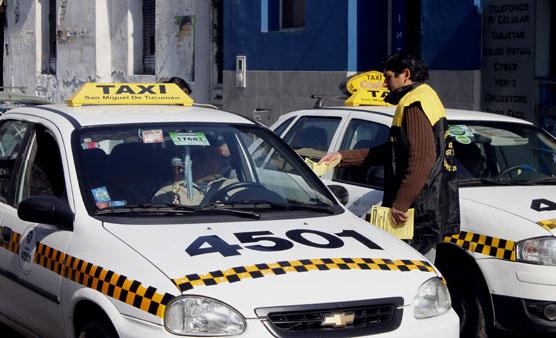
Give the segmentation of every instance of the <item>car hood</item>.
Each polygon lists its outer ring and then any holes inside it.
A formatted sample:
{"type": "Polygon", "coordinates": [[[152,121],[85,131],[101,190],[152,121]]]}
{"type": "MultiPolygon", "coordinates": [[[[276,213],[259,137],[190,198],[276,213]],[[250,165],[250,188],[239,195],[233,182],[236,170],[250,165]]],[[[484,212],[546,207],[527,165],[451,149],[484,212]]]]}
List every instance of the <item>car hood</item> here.
{"type": "Polygon", "coordinates": [[[552,186],[506,186],[494,187],[490,186],[488,187],[472,187],[460,188],[460,198],[476,202],[517,216],[538,224],[543,225],[556,236],[556,187],[552,186]]]}
{"type": "Polygon", "coordinates": [[[340,215],[314,218],[274,221],[247,221],[206,224],[120,224],[104,223],[105,228],[133,248],[147,259],[176,284],[181,292],[209,296],[232,305],[248,317],[254,314],[254,309],[265,307],[335,302],[393,297],[402,297],[405,304],[411,304],[417,289],[423,282],[437,274],[422,255],[403,242],[392,237],[349,213],[340,215]],[[255,240],[266,236],[269,240],[255,240]],[[278,250],[267,249],[276,245],[278,250]]]}

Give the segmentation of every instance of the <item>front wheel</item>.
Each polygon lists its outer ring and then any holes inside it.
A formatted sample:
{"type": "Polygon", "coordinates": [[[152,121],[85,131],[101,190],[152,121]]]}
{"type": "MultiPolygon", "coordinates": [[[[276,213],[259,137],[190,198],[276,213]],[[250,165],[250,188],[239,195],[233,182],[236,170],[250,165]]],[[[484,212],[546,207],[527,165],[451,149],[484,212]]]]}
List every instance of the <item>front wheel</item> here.
{"type": "Polygon", "coordinates": [[[89,322],[82,327],[79,333],[78,338],[118,338],[118,335],[112,324],[106,320],[99,319],[94,321],[89,322]]]}
{"type": "Polygon", "coordinates": [[[460,336],[463,338],[487,338],[487,323],[483,304],[479,297],[479,290],[476,289],[473,284],[455,283],[451,286],[449,282],[449,289],[453,308],[460,318],[460,336]]]}

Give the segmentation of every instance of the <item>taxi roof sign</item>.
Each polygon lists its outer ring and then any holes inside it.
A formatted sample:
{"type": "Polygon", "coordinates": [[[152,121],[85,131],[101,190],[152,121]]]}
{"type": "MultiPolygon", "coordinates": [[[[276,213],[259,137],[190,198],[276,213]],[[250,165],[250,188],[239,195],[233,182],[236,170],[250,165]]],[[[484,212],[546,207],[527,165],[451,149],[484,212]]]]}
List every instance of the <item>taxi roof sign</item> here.
{"type": "Polygon", "coordinates": [[[346,89],[351,95],[345,102],[345,106],[376,105],[385,106],[390,105],[384,101],[384,97],[390,92],[384,86],[384,77],[382,73],[378,71],[370,71],[365,73],[357,74],[349,79],[346,84],[346,89]]]}
{"type": "Polygon", "coordinates": [[[132,105],[174,105],[193,106],[193,101],[180,87],[173,83],[85,83],[72,97],[67,100],[67,104],[72,107],[78,107],[84,105],[123,105],[127,104],[132,105]]]}

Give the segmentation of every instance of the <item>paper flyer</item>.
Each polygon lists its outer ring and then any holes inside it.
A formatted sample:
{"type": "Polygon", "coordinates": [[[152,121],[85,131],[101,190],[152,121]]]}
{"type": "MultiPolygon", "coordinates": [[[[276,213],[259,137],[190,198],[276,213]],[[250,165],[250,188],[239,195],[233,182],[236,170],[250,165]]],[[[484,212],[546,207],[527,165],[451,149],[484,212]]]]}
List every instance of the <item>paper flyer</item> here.
{"type": "Polygon", "coordinates": [[[391,208],[383,207],[379,205],[374,205],[371,210],[370,223],[387,232],[399,239],[412,239],[414,232],[414,209],[409,209],[409,216],[407,222],[404,224],[394,224],[394,223],[391,217],[391,208]]]}
{"type": "Polygon", "coordinates": [[[308,158],[305,158],[305,161],[309,166],[319,177],[323,175],[330,170],[339,164],[340,160],[336,160],[331,162],[327,164],[322,163],[322,164],[315,162],[308,158]]]}

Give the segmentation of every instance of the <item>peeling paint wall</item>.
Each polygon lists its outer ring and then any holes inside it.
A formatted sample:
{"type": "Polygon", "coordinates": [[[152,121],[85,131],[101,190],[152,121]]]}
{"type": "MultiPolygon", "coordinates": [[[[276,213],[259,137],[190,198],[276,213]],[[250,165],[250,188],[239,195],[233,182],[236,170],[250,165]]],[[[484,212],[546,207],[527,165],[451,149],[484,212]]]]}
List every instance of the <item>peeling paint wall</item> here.
{"type": "Polygon", "coordinates": [[[44,74],[42,70],[45,38],[43,30],[45,17],[41,6],[48,6],[48,0],[7,0],[4,55],[4,85],[22,86],[26,88],[26,93],[43,96],[54,102],[64,102],[82,84],[89,81],[106,82],[152,82],[164,77],[179,76],[187,78],[186,67],[183,63],[184,58],[171,52],[171,46],[176,46],[177,18],[184,16],[195,18],[194,39],[190,44],[194,49],[194,55],[191,59],[194,68],[189,67],[195,78],[191,85],[194,99],[201,102],[209,102],[211,85],[212,45],[211,37],[212,24],[210,15],[211,7],[210,1],[198,0],[179,0],[157,1],[156,10],[156,26],[155,75],[146,75],[136,72],[138,62],[142,62],[142,30],[142,0],[58,0],[56,14],[57,47],[55,74],[44,74]]]}

